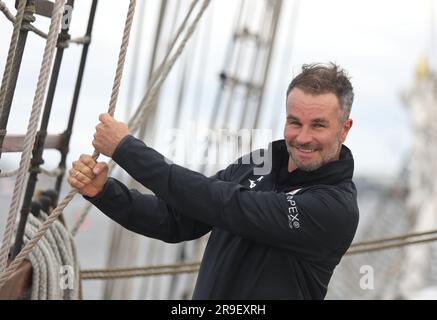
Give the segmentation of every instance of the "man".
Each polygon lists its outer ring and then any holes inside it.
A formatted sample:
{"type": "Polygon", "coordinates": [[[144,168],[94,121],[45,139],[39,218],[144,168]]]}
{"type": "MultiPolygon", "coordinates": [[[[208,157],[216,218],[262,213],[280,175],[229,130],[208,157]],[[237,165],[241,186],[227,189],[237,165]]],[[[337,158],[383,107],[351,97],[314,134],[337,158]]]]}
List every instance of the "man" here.
{"type": "Polygon", "coordinates": [[[195,239],[211,232],[201,264],[193,299],[324,299],[334,269],[352,242],[358,223],[358,211],[355,186],[352,180],[354,161],[349,149],[342,145],[353,123],[349,117],[353,99],[353,88],[346,74],[334,64],[324,65],[303,65],[302,71],[290,84],[287,91],[285,139],[271,143],[269,149],[272,155],[270,173],[263,176],[254,175],[255,164],[248,164],[247,158],[242,159],[209,178],[174,164],[169,164],[162,155],[129,134],[126,125],[105,114],[100,116],[101,123],[97,125],[93,143],[96,150],[110,157],[138,181],[154,192],[156,196],[140,194],[137,190],[130,190],[115,178],[107,178],[108,166],[104,163],[97,163],[89,156],[83,155],[73,163],[69,178],[70,184],[109,217],[131,231],[172,243],[195,239]]]}

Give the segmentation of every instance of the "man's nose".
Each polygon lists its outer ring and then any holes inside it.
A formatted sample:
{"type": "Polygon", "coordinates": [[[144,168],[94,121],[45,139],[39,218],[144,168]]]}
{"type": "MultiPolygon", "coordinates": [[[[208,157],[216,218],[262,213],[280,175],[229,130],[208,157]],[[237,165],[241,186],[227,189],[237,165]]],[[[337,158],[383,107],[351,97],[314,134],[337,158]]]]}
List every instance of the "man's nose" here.
{"type": "Polygon", "coordinates": [[[300,145],[304,145],[312,142],[312,137],[311,133],[309,129],[305,127],[302,127],[300,131],[295,140],[300,145]]]}

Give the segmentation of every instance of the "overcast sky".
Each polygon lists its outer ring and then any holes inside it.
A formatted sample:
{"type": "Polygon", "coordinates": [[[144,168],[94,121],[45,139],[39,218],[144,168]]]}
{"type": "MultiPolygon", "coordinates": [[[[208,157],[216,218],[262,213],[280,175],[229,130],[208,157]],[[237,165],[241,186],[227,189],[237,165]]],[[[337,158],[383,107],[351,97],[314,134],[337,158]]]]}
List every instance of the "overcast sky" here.
{"type": "MultiPolygon", "coordinates": [[[[265,115],[265,126],[270,127],[274,124],[274,139],[281,139],[284,113],[284,93],[289,82],[303,63],[335,61],[350,73],[355,90],[355,100],[352,113],[354,124],[346,143],[353,151],[356,161],[356,175],[396,175],[406,157],[411,139],[407,111],[400,98],[401,93],[413,84],[416,64],[419,56],[431,56],[431,0],[330,0],[304,0],[297,7],[292,0],[285,1],[265,102],[270,112],[265,115]],[[298,17],[293,23],[289,20],[298,17]]],[[[79,154],[92,152],[91,140],[99,114],[107,110],[128,1],[104,0],[98,5],[94,31],[73,134],[69,162],[77,158],[79,154]]],[[[203,43],[199,46],[208,52],[202,84],[204,92],[200,104],[206,109],[211,106],[218,84],[218,74],[224,64],[225,49],[230,40],[233,19],[237,9],[237,0],[214,0],[203,20],[198,36],[201,40],[210,22],[211,30],[208,44],[203,43]]],[[[26,130],[45,42],[31,34],[28,41],[8,127],[8,133],[22,133],[26,130]]],[[[73,44],[65,54],[49,129],[51,133],[62,132],[66,126],[81,50],[80,46],[73,44]]],[[[154,19],[146,19],[143,35],[145,45],[141,52],[141,62],[138,66],[137,90],[133,98],[135,106],[139,101],[147,70],[147,45],[153,41],[154,19]]],[[[71,26],[72,37],[82,36],[85,30],[91,0],[81,0],[76,3],[71,26]]],[[[2,74],[13,26],[0,14],[0,69],[2,74]]],[[[125,113],[129,76],[132,70],[132,49],[128,56],[116,114],[116,118],[123,119],[125,113]]],[[[1,157],[1,167],[7,166],[10,170],[18,165],[18,155],[7,154],[1,157]]],[[[60,156],[55,152],[47,152],[45,168],[54,168],[57,164],[60,156]]],[[[168,91],[179,82],[180,66],[176,66],[166,85],[168,91]]],[[[147,0],[145,17],[156,16],[157,1],[147,0]]],[[[48,19],[38,18],[37,25],[47,31],[48,19]]],[[[196,47],[187,48],[190,57],[196,57],[196,47]]],[[[195,87],[199,84],[193,72],[190,86],[195,87]]],[[[139,9],[134,24],[131,44],[135,36],[139,9]]],[[[179,20],[187,7],[187,2],[183,1],[179,20]]],[[[6,0],[7,7],[13,8],[14,0],[6,0]]]]}

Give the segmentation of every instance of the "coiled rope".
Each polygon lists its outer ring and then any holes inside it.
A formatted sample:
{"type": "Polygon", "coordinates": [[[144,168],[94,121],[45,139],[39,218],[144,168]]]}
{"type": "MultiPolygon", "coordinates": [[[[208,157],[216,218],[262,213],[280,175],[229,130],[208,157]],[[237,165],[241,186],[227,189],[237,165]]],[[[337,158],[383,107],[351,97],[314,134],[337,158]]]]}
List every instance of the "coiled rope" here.
{"type": "MultiPolygon", "coordinates": [[[[32,283],[30,295],[30,299],[44,300],[47,299],[56,299],[73,300],[79,298],[79,266],[75,247],[72,236],[68,231],[59,221],[55,221],[43,237],[29,254],[28,258],[32,265],[32,283]],[[65,281],[61,281],[63,267],[71,267],[73,272],[68,279],[72,283],[65,283],[65,281]]],[[[25,244],[31,239],[47,217],[46,213],[40,212],[38,218],[31,215],[29,215],[25,231],[25,244]]]]}
{"type": "MultiPolygon", "coordinates": [[[[78,191],[76,189],[72,189],[53,211],[32,239],[27,243],[16,257],[0,276],[0,289],[20,264],[26,257],[35,245],[43,236],[50,226],[62,212],[78,191]]],[[[136,0],[130,0],[123,35],[111,96],[108,111],[109,114],[113,115],[115,110],[117,100],[129,41],[130,31],[135,11],[136,0]]],[[[53,55],[54,47],[56,43],[56,33],[59,28],[63,10],[64,0],[57,0],[54,6],[52,20],[49,31],[49,35],[46,47],[54,45],[51,51],[51,58],[53,55]]],[[[0,264],[4,266],[6,263],[10,240],[3,243],[1,255],[4,260],[4,264],[0,264]]],[[[42,68],[49,70],[51,65],[52,59],[43,59],[42,68]]],[[[7,231],[14,227],[15,216],[8,220],[7,231]]],[[[100,155],[95,149],[93,155],[94,160],[100,155]]],[[[24,165],[24,159],[22,167],[20,164],[20,172],[17,178],[17,182],[22,174],[20,174],[24,165]]],[[[39,118],[39,114],[30,119],[39,118]]],[[[48,72],[41,72],[40,74],[47,74],[48,77],[48,72]]],[[[22,153],[22,159],[26,157],[22,153]]],[[[27,161],[30,162],[30,154],[27,161]]],[[[9,239],[12,235],[12,231],[10,234],[9,239]]],[[[30,121],[37,123],[39,121],[30,121]]],[[[19,193],[14,192],[14,195],[19,193]]]]}

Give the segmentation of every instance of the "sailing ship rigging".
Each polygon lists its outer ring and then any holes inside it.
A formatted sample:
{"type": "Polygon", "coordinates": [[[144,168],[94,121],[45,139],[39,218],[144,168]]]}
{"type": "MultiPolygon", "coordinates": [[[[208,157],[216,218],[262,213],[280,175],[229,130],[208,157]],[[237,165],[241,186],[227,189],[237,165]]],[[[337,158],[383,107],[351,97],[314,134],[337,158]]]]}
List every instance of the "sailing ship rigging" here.
{"type": "MultiPolygon", "coordinates": [[[[170,127],[188,132],[193,123],[217,130],[224,128],[234,132],[246,128],[278,127],[281,104],[272,112],[268,103],[268,81],[275,82],[272,76],[280,35],[288,33],[290,45],[281,64],[290,66],[299,1],[265,0],[240,0],[233,5],[233,22],[227,29],[229,34],[222,61],[216,62],[212,46],[216,4],[207,0],[162,0],[153,4],[140,0],[137,5],[128,55],[127,73],[121,85],[115,79],[110,104],[115,112],[119,87],[121,91],[119,102],[125,120],[135,130],[136,136],[161,149],[172,159],[184,154],[186,144],[174,142],[169,143],[165,133],[170,127]],[[214,79],[206,79],[206,70],[212,62],[222,64],[214,79]],[[166,87],[167,75],[176,85],[166,87]],[[290,19],[285,8],[292,9],[290,19]]],[[[84,108],[87,76],[88,57],[95,41],[93,29],[101,7],[109,4],[92,0],[87,11],[86,30],[77,37],[72,37],[78,1],[21,0],[16,2],[15,15],[8,2],[0,1],[0,7],[5,17],[11,21],[11,43],[4,69],[0,97],[0,177],[13,181],[22,174],[22,192],[18,194],[19,212],[9,220],[14,221],[12,239],[3,243],[10,264],[31,240],[53,212],[67,192],[65,178],[72,141],[80,132],[76,129],[78,108],[84,108]],[[36,38],[52,39],[51,55],[41,70],[49,68],[46,81],[39,81],[40,93],[33,103],[39,108],[28,162],[22,170],[10,171],[5,160],[8,154],[24,154],[30,133],[16,134],[9,124],[22,88],[18,85],[27,54],[38,55],[28,43],[36,38]],[[60,103],[55,95],[64,88],[62,73],[71,50],[80,50],[77,69],[68,83],[72,103],[62,102],[65,127],[58,133],[50,132],[54,112],[60,103]],[[46,167],[47,154],[56,154],[58,161],[55,169],[46,167]],[[53,27],[43,31],[36,27],[41,19],[50,20],[53,27]]],[[[372,183],[362,184],[363,194],[368,186],[375,214],[381,213],[378,224],[364,223],[348,256],[344,258],[334,275],[327,298],[408,298],[437,280],[437,273],[433,261],[437,256],[433,215],[437,208],[435,155],[426,147],[436,144],[435,96],[436,76],[423,60],[418,68],[415,85],[404,96],[405,105],[409,105],[415,143],[412,147],[411,163],[393,184],[386,186],[372,183]],[[371,264],[375,270],[375,283],[388,284],[377,290],[362,290],[359,285],[362,275],[359,268],[371,264]],[[383,239],[375,243],[362,243],[374,239],[383,239]],[[386,240],[388,234],[401,237],[386,240]],[[415,270],[413,277],[408,270],[415,270]]],[[[85,269],[91,266],[81,256],[80,241],[92,242],[96,240],[81,229],[92,208],[76,198],[73,203],[77,221],[71,221],[71,207],[58,217],[29,255],[7,279],[2,279],[0,298],[65,299],[85,298],[87,289],[99,287],[93,280],[100,279],[103,299],[187,299],[191,297],[197,272],[207,237],[192,242],[172,245],[139,236],[115,224],[104,223],[106,240],[104,269],[85,269]],[[60,279],[67,285],[61,291],[57,285],[60,279]],[[80,275],[69,279],[69,274],[80,275]]],[[[127,14],[124,37],[119,36],[122,47],[129,35],[129,12],[133,14],[136,1],[122,3],[127,14]]],[[[216,164],[194,163],[191,168],[210,176],[221,167],[216,164]]],[[[113,174],[133,188],[150,192],[114,167],[113,174]]],[[[267,141],[249,141],[247,146],[230,146],[241,151],[263,144],[267,141]]],[[[206,139],[195,156],[200,159],[204,151],[213,142],[206,139]]],[[[116,74],[121,77],[123,58],[121,49],[116,74]]],[[[121,15],[111,18],[111,23],[123,24],[121,15]]],[[[0,261],[2,277],[8,269],[5,262],[0,261]]],[[[3,208],[2,220],[6,220],[7,209],[3,208]]],[[[280,84],[284,75],[280,70],[280,84]]],[[[369,200],[363,195],[362,202],[369,200]]]]}

